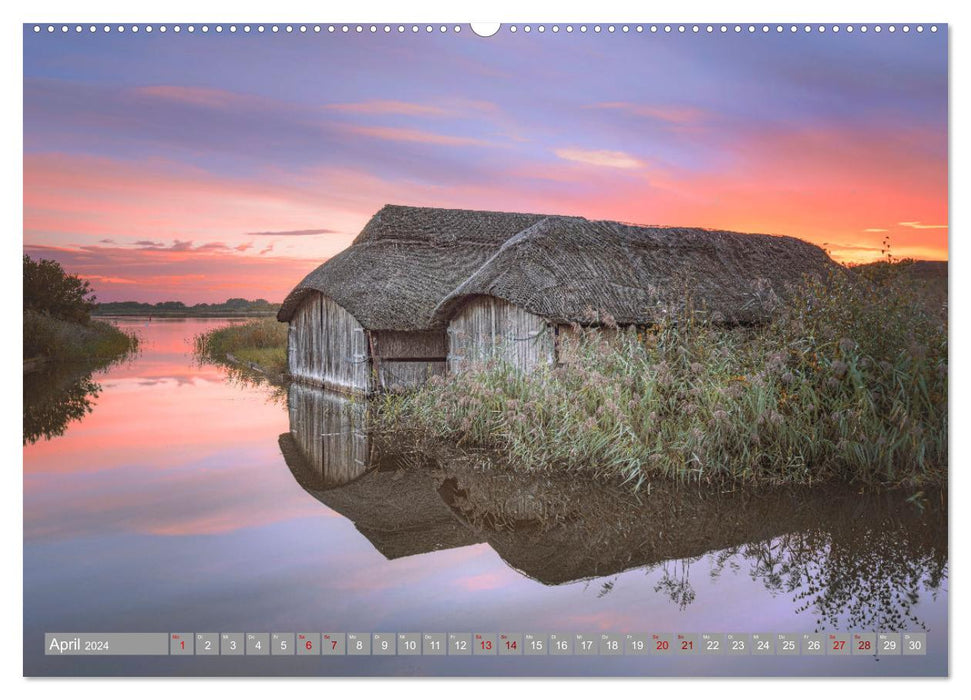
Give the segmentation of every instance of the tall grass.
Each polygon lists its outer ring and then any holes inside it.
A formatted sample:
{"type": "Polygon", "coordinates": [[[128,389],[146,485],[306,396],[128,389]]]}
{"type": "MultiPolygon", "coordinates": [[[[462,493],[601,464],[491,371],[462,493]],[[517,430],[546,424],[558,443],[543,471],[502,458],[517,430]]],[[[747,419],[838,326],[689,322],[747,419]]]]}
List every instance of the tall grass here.
{"type": "Polygon", "coordinates": [[[50,362],[107,361],[124,358],[138,351],[139,339],[135,333],[126,332],[105,321],[75,322],[56,318],[47,314],[24,309],[23,320],[23,340],[24,360],[41,356],[50,362]]]}
{"type": "Polygon", "coordinates": [[[565,356],[576,357],[571,363],[523,374],[498,361],[486,362],[463,374],[434,380],[414,393],[383,398],[378,416],[385,428],[413,430],[425,438],[499,450],[513,468],[577,470],[625,481],[636,488],[657,477],[713,482],[810,483],[836,479],[873,485],[914,485],[947,480],[947,302],[929,297],[922,282],[900,274],[865,274],[840,271],[824,282],[806,282],[769,325],[755,328],[729,328],[705,322],[705,312],[689,303],[675,316],[648,330],[618,329],[613,333],[581,328],[565,356]]]}
{"type": "Polygon", "coordinates": [[[255,364],[267,374],[277,376],[285,374],[287,370],[287,325],[278,322],[272,318],[261,318],[242,323],[234,324],[214,329],[196,336],[194,340],[194,352],[205,360],[225,364],[229,355],[244,363],[255,364]]]}

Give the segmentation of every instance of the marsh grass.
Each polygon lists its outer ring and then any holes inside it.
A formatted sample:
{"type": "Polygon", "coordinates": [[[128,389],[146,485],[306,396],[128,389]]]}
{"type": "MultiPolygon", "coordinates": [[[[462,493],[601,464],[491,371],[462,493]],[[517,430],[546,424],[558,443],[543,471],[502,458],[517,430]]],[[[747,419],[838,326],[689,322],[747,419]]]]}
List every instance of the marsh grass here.
{"type": "Polygon", "coordinates": [[[377,409],[378,420],[385,429],[415,431],[422,439],[499,450],[514,468],[529,470],[574,470],[625,481],[635,489],[658,477],[704,482],[811,483],[836,480],[888,486],[947,482],[947,299],[928,291],[928,285],[893,268],[868,272],[836,272],[826,281],[805,281],[769,326],[732,328],[705,322],[705,311],[688,302],[675,316],[650,329],[618,329],[615,334],[580,328],[566,356],[576,358],[568,364],[523,374],[498,361],[487,361],[462,374],[434,380],[412,393],[383,397],[377,409]]]}
{"type": "Polygon", "coordinates": [[[226,365],[230,354],[242,363],[251,363],[260,367],[267,375],[279,376],[287,373],[287,325],[279,322],[272,318],[260,318],[242,323],[233,324],[214,329],[198,335],[193,340],[195,353],[204,360],[226,365]]]}
{"type": "Polygon", "coordinates": [[[41,357],[50,362],[102,362],[120,360],[130,356],[138,351],[139,341],[137,334],[123,331],[110,323],[103,321],[78,322],[57,318],[47,314],[31,310],[24,310],[23,321],[23,338],[24,360],[41,357]]]}

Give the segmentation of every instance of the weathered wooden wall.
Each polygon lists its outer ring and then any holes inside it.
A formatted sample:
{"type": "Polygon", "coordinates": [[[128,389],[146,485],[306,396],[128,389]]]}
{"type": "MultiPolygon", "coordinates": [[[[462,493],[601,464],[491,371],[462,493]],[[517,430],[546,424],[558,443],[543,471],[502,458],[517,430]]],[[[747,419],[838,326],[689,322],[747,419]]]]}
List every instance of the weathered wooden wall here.
{"type": "Polygon", "coordinates": [[[303,302],[290,321],[288,341],[288,370],[295,380],[326,388],[353,393],[366,393],[371,389],[368,344],[365,330],[347,311],[322,294],[314,293],[303,302]]]}
{"type": "Polygon", "coordinates": [[[448,371],[454,373],[459,372],[473,364],[496,358],[507,362],[524,372],[541,365],[555,362],[555,341],[553,328],[546,320],[519,307],[494,297],[480,296],[469,301],[450,322],[448,330],[449,342],[448,371]]]}
{"type": "Polygon", "coordinates": [[[371,333],[372,364],[378,385],[383,390],[403,389],[423,385],[431,376],[444,374],[446,368],[447,342],[446,333],[440,330],[436,331],[406,332],[400,331],[375,331],[371,333]]]}
{"type": "Polygon", "coordinates": [[[318,388],[291,383],[288,396],[288,404],[291,434],[295,440],[308,468],[313,471],[313,481],[321,488],[333,488],[349,482],[364,474],[372,465],[372,445],[367,430],[367,408],[364,400],[357,400],[318,388]]]}

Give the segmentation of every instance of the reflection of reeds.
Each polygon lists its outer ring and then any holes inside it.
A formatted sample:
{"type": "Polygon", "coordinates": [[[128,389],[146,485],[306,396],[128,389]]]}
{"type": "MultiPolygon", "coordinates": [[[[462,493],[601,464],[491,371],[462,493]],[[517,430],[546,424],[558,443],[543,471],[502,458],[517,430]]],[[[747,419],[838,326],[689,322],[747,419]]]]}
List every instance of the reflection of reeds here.
{"type": "MultiPolygon", "coordinates": [[[[896,490],[866,493],[837,484],[809,488],[796,486],[725,489],[654,481],[650,493],[622,491],[606,483],[574,478],[568,474],[510,472],[487,454],[442,449],[431,471],[442,484],[438,492],[461,521],[480,534],[509,565],[548,585],[607,575],[642,567],[655,577],[655,590],[681,609],[693,603],[700,568],[706,565],[713,580],[732,570],[745,573],[773,593],[791,596],[797,612],[815,616],[817,629],[919,629],[924,626],[916,604],[927,594],[937,595],[947,578],[947,492],[930,490],[923,509],[896,490]]],[[[613,586],[605,586],[598,595],[607,595],[613,586]]]]}
{"type": "Polygon", "coordinates": [[[810,483],[834,479],[889,485],[941,482],[947,479],[947,340],[946,299],[929,303],[924,283],[906,274],[840,273],[825,281],[806,281],[767,326],[730,328],[712,323],[690,303],[650,330],[618,329],[613,334],[579,327],[563,338],[569,363],[524,374],[498,361],[485,361],[468,372],[447,378],[436,377],[416,393],[382,398],[381,417],[386,427],[417,429],[429,438],[498,449],[519,469],[579,469],[598,475],[623,478],[636,487],[659,475],[701,481],[726,480],[774,483],[810,483]]]}

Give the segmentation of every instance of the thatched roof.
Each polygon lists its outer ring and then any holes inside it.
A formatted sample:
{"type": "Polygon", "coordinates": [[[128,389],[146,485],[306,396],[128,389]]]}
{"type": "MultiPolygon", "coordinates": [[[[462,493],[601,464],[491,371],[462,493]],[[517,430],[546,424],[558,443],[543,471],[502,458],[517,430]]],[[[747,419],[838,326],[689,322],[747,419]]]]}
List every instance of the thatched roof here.
{"type": "Polygon", "coordinates": [[[582,322],[608,313],[619,324],[651,324],[676,311],[689,295],[718,322],[746,323],[766,321],[790,287],[806,274],[820,275],[837,266],[821,248],[792,237],[686,228],[642,227],[607,221],[593,221],[572,217],[547,217],[507,241],[491,259],[439,304],[433,315],[433,323],[449,319],[471,296],[486,295],[502,298],[533,313],[558,322],[582,322]]]}
{"type": "Polygon", "coordinates": [[[420,330],[432,327],[431,313],[437,304],[485,263],[507,239],[542,219],[542,215],[426,208],[386,205],[369,222],[349,247],[314,270],[287,296],[278,313],[278,321],[289,321],[306,295],[315,291],[326,295],[346,310],[364,327],[371,330],[420,330]]]}
{"type": "Polygon", "coordinates": [[[644,227],[572,217],[407,207],[387,205],[374,216],[351,246],[310,273],[285,299],[277,318],[288,322],[305,296],[315,290],[331,298],[370,330],[417,330],[442,327],[469,296],[492,295],[559,322],[585,321],[591,310],[612,315],[620,323],[650,324],[682,302],[686,288],[717,317],[731,323],[765,320],[789,283],[798,281],[803,273],[821,272],[834,264],[820,248],[794,238],[697,229],[644,227]]]}

